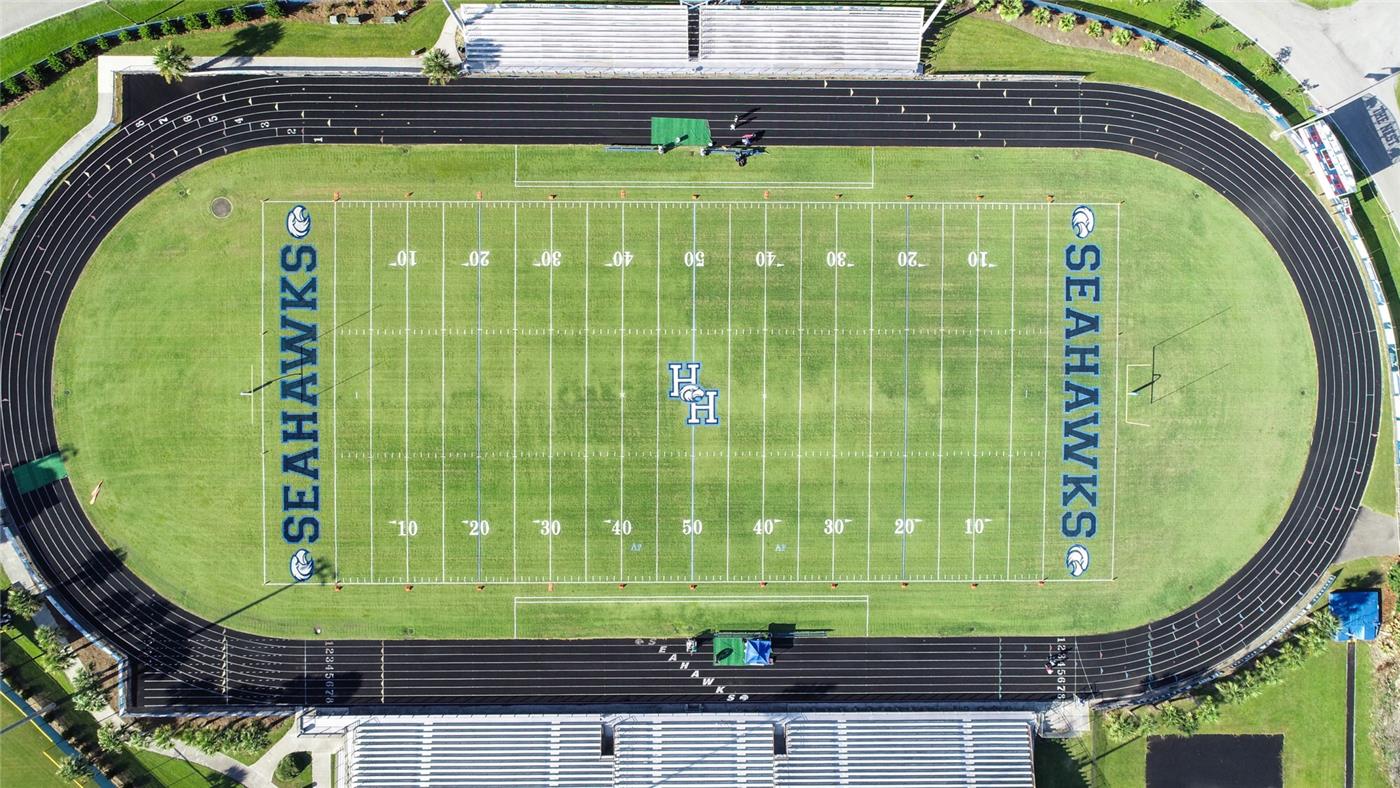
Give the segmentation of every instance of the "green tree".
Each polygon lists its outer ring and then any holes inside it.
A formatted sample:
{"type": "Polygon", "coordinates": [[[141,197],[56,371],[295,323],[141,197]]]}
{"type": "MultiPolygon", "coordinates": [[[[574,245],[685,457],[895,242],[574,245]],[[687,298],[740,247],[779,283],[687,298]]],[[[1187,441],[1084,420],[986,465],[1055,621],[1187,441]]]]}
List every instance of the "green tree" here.
{"type": "Polygon", "coordinates": [[[182,80],[191,68],[192,58],[178,42],[168,41],[157,47],[154,53],[154,64],[159,74],[169,83],[182,80]]]}
{"type": "Polygon", "coordinates": [[[264,5],[264,10],[267,17],[271,19],[281,19],[286,16],[286,12],[280,3],[275,0],[268,0],[264,5]]]}
{"type": "Polygon", "coordinates": [[[23,78],[25,82],[31,90],[36,90],[42,87],[44,83],[43,76],[36,66],[31,65],[24,70],[23,74],[23,78]]]}
{"type": "Polygon", "coordinates": [[[1200,16],[1204,8],[1201,0],[1177,0],[1168,17],[1168,24],[1174,28],[1181,22],[1194,19],[1200,16]]]}
{"type": "Polygon", "coordinates": [[[160,25],[160,32],[163,37],[167,37],[177,35],[179,32],[174,19],[165,19],[160,25]]]}
{"type": "Polygon", "coordinates": [[[118,32],[118,40],[123,43],[130,42],[134,39],[132,32],[128,29],[123,29],[118,32]]]}
{"type": "Polygon", "coordinates": [[[1114,45],[1121,47],[1127,47],[1135,37],[1133,32],[1127,28],[1123,27],[1116,27],[1113,32],[1111,38],[1114,45]]]}
{"type": "MultiPolygon", "coordinates": [[[[10,587],[7,602],[9,609],[18,616],[25,619],[30,619],[38,611],[40,604],[38,598],[22,585],[16,584],[10,587]]],[[[18,85],[11,85],[15,81],[11,78],[6,80],[5,87],[14,95],[18,95],[22,91],[18,89],[18,85]]]]}
{"type": "Polygon", "coordinates": [[[42,652],[41,660],[47,669],[54,671],[64,671],[73,660],[72,655],[65,640],[57,628],[52,626],[41,626],[36,629],[34,639],[42,652]]]}
{"type": "Polygon", "coordinates": [[[59,75],[65,73],[68,69],[68,65],[58,53],[51,53],[45,60],[45,64],[52,74],[59,75]]]}
{"type": "Polygon", "coordinates": [[[990,13],[996,8],[997,0],[976,0],[975,9],[980,13],[990,13]]]}
{"type": "Polygon", "coordinates": [[[1159,49],[1159,45],[1156,40],[1148,38],[1144,38],[1141,45],[1141,51],[1146,54],[1153,54],[1159,49]]]}
{"type": "Polygon", "coordinates": [[[291,782],[304,772],[307,767],[311,765],[311,754],[306,751],[297,751],[289,753],[278,762],[274,775],[277,780],[284,782],[291,782]]]}
{"type": "Polygon", "coordinates": [[[125,750],[127,746],[127,738],[123,730],[110,726],[100,726],[97,733],[97,741],[100,748],[105,752],[113,752],[125,750]]]}
{"type": "MultiPolygon", "coordinates": [[[[15,77],[8,77],[3,82],[3,87],[6,95],[13,98],[21,95],[26,90],[15,77]]],[[[29,616],[19,616],[25,618],[29,616]]],[[[19,615],[17,610],[15,614],[19,615]]]]}
{"type": "Polygon", "coordinates": [[[97,49],[103,52],[108,51],[112,45],[111,39],[104,35],[99,35],[94,40],[97,49]]]}
{"type": "Polygon", "coordinates": [[[1062,13],[1057,18],[1057,28],[1062,32],[1068,33],[1072,31],[1078,23],[1077,15],[1070,13],[1062,13]]]}
{"type": "Polygon", "coordinates": [[[233,21],[238,23],[247,22],[249,18],[247,7],[243,5],[238,5],[233,8],[232,17],[233,21]]]}
{"type": "Polygon", "coordinates": [[[94,712],[106,705],[106,699],[102,690],[101,683],[93,669],[93,664],[89,664],[78,670],[74,677],[74,689],[73,700],[75,707],[82,711],[94,712]]]}
{"type": "Polygon", "coordinates": [[[56,774],[62,781],[80,782],[90,776],[92,769],[91,764],[79,754],[69,757],[59,764],[56,774]]]}
{"type": "Polygon", "coordinates": [[[1098,20],[1090,20],[1086,26],[1085,32],[1089,37],[1097,39],[1104,35],[1104,25],[1098,20]]]}
{"type": "Polygon", "coordinates": [[[1032,12],[1032,19],[1035,24],[1043,26],[1049,26],[1052,22],[1053,15],[1049,8],[1038,6],[1032,12]]]}
{"type": "Polygon", "coordinates": [[[211,26],[209,19],[205,14],[194,14],[191,18],[194,28],[202,30],[207,29],[211,26]]]}
{"type": "Polygon", "coordinates": [[[435,48],[425,54],[422,60],[422,74],[432,85],[446,85],[458,76],[458,69],[445,51],[440,48],[435,48]]]}
{"type": "Polygon", "coordinates": [[[142,40],[150,40],[155,37],[155,29],[148,25],[142,24],[137,27],[137,35],[142,40]]]}

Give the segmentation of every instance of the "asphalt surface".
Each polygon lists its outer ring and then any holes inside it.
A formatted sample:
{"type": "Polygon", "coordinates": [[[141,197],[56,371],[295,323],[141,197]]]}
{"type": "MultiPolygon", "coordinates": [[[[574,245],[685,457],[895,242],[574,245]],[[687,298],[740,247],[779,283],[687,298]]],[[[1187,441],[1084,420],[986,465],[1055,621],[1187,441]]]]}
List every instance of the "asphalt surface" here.
{"type": "Polygon", "coordinates": [[[1344,240],[1307,185],[1259,143],[1217,117],[1172,98],[1137,88],[1077,82],[616,81],[472,78],[439,88],[408,78],[278,78],[223,75],[166,86],[155,77],[126,77],[123,125],[47,196],[17,239],[0,277],[0,457],[7,468],[57,450],[51,401],[52,353],[65,302],[97,243],[141,197],[186,169],[235,150],[275,144],[370,143],[601,143],[646,140],[651,115],[699,116],[724,124],[738,111],[760,107],[766,144],[1082,147],[1130,151],[1178,167],[1226,196],[1260,228],[1292,275],[1309,320],[1318,362],[1318,406],[1310,453],[1294,499],[1273,535],[1245,567],[1199,603],[1147,626],[1101,635],[1073,637],[829,638],[778,644],[775,666],[762,669],[716,669],[703,658],[683,668],[679,641],[299,641],[240,634],[190,614],[154,593],[105,547],[66,481],[21,498],[5,473],[3,488],[25,546],[68,609],[132,660],[133,706],[150,711],[249,705],[529,705],[864,704],[1051,700],[1068,695],[1129,698],[1206,676],[1225,658],[1270,629],[1305,596],[1335,556],[1358,509],[1375,445],[1381,394],[1379,346],[1367,292],[1344,240]],[[1047,673],[1053,653],[1064,661],[1047,673]]]}

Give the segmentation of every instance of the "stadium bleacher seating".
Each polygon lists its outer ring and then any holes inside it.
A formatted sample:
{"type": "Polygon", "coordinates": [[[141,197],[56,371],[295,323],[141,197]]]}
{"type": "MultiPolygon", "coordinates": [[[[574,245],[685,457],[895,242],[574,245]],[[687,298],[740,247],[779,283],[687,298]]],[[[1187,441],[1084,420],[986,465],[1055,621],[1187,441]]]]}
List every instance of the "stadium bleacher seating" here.
{"type": "Polygon", "coordinates": [[[507,5],[461,5],[457,14],[467,28],[465,52],[467,65],[473,71],[527,71],[558,72],[616,70],[687,70],[691,67],[687,51],[687,12],[683,6],[637,6],[507,5]]]}
{"type": "Polygon", "coordinates": [[[809,71],[825,73],[883,73],[907,75],[918,71],[924,10],[916,7],[836,7],[707,5],[700,8],[700,60],[706,70],[743,71],[809,71]]]}

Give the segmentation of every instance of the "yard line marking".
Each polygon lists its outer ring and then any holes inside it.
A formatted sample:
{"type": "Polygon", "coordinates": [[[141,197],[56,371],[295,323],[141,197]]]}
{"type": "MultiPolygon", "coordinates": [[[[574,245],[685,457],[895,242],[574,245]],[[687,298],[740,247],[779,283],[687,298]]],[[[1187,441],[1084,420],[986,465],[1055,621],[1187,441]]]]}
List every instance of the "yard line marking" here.
{"type": "MultiPolygon", "coordinates": [[[[974,301],[974,370],[973,387],[974,401],[972,469],[972,518],[978,518],[977,503],[978,454],[980,410],[980,275],[982,267],[979,263],[974,269],[975,290],[974,301]]],[[[971,558],[971,577],[974,582],[977,578],[976,567],[977,533],[974,527],[972,535],[971,558]]],[[[980,253],[981,249],[980,229],[981,225],[981,206],[975,206],[976,225],[975,236],[975,247],[980,253]]]]}
{"type": "Polygon", "coordinates": [[[944,395],[945,365],[944,367],[945,285],[946,261],[945,256],[946,234],[946,206],[941,206],[940,211],[940,277],[939,300],[939,390],[937,476],[937,490],[936,517],[938,522],[936,548],[936,579],[941,580],[942,512],[943,491],[942,486],[942,475],[944,435],[944,413],[946,406],[944,395]]]}
{"type": "MultiPolygon", "coordinates": [[[[261,487],[262,533],[262,572],[264,585],[268,584],[267,557],[267,530],[267,475],[266,422],[265,409],[266,387],[260,392],[259,405],[260,462],[262,481],[261,487]]],[[[266,322],[266,271],[265,206],[260,205],[260,295],[259,299],[260,319],[259,345],[260,367],[263,382],[267,380],[265,356],[267,339],[266,322]]]]}
{"type": "MultiPolygon", "coordinates": [[[[690,479],[689,483],[691,531],[690,536],[690,581],[695,581],[695,530],[693,526],[695,518],[696,435],[693,427],[690,431],[690,479]]],[[[695,360],[697,356],[696,334],[698,317],[697,301],[698,265],[691,265],[691,360],[695,360]]],[[[696,252],[698,241],[698,205],[692,203],[692,236],[691,251],[696,252]]]]}
{"type": "Polygon", "coordinates": [[[374,246],[374,207],[372,203],[369,207],[369,377],[368,385],[369,415],[369,487],[369,516],[370,568],[369,573],[371,582],[375,580],[374,561],[374,519],[375,515],[374,498],[375,487],[374,480],[374,423],[374,367],[374,246]]]}
{"type": "MultiPolygon", "coordinates": [[[[331,401],[332,433],[332,507],[333,553],[333,573],[335,580],[339,581],[338,506],[338,420],[336,400],[339,396],[332,396],[331,401]]],[[[338,204],[332,202],[332,324],[338,327],[338,204]]],[[[338,335],[333,331],[330,338],[332,343],[332,381],[334,386],[338,381],[338,368],[337,364],[338,346],[338,335]]]]}
{"type": "Polygon", "coordinates": [[[1051,364],[1051,291],[1052,287],[1051,266],[1051,242],[1050,208],[1047,204],[1044,209],[1045,215],[1045,272],[1046,276],[1045,297],[1045,363],[1044,382],[1045,394],[1044,413],[1043,481],[1042,498],[1042,532],[1041,567],[1040,574],[1043,580],[1046,575],[1046,555],[1049,524],[1048,515],[1049,488],[1048,486],[1050,462],[1049,455],[1050,415],[1051,394],[1049,385],[1051,364]]]}
{"type": "MultiPolygon", "coordinates": [[[[909,448],[908,444],[909,426],[909,356],[910,294],[911,278],[910,269],[906,264],[905,269],[904,329],[903,348],[903,413],[901,518],[907,522],[908,470],[909,448]]],[[[907,579],[907,533],[901,533],[901,579],[907,579]]],[[[910,207],[905,205],[905,250],[906,256],[910,246],[910,207]]]]}
{"type": "MultiPolygon", "coordinates": [[[[834,330],[832,350],[832,394],[831,398],[833,414],[831,435],[832,441],[831,463],[832,481],[831,515],[833,522],[838,519],[837,504],[837,417],[839,405],[838,390],[839,330],[834,330]]],[[[833,274],[833,329],[839,329],[839,266],[832,266],[833,274]]],[[[833,526],[831,536],[831,579],[835,582],[836,547],[837,541],[836,530],[833,526]]],[[[840,207],[839,203],[834,206],[834,242],[836,249],[840,250],[839,231],[839,215],[840,207]]]]}
{"type": "MultiPolygon", "coordinates": [[[[479,524],[482,518],[482,456],[481,439],[482,411],[481,407],[482,389],[482,266],[478,265],[476,269],[476,322],[477,328],[476,343],[476,378],[475,382],[476,412],[476,428],[475,432],[476,456],[476,518],[479,524]]],[[[477,554],[476,568],[478,581],[482,580],[484,552],[483,537],[479,529],[476,540],[477,554]]],[[[478,203],[476,207],[477,228],[475,248],[479,251],[482,247],[482,206],[478,203]]]]}
{"type": "Polygon", "coordinates": [[[732,366],[732,273],[733,261],[732,240],[732,215],[733,209],[732,205],[727,208],[727,258],[726,373],[726,384],[730,389],[726,396],[726,407],[725,420],[726,426],[725,491],[726,530],[725,549],[725,575],[726,581],[730,580],[731,476],[731,448],[733,387],[732,366]]]}
{"type": "MultiPolygon", "coordinates": [[[[555,266],[548,266],[547,307],[549,330],[547,340],[547,499],[548,518],[553,522],[553,449],[554,427],[554,393],[553,330],[554,318],[553,311],[554,277],[555,266]]],[[[548,578],[552,582],[554,578],[553,563],[553,547],[554,535],[552,527],[547,536],[547,566],[548,578]]],[[[549,220],[548,224],[549,250],[554,251],[554,207],[551,202],[548,211],[549,220]]]]}
{"type": "Polygon", "coordinates": [[[797,425],[796,502],[796,579],[801,580],[800,560],[801,556],[801,531],[802,433],[803,367],[802,363],[803,345],[803,273],[805,253],[805,238],[804,207],[799,204],[799,264],[797,376],[798,380],[797,425]]]}
{"type": "Polygon", "coordinates": [[[589,486],[589,332],[589,285],[590,251],[590,207],[585,204],[584,263],[584,408],[583,416],[584,422],[583,511],[583,576],[586,581],[589,577],[588,567],[589,563],[588,538],[589,514],[588,508],[589,486]]]}
{"type": "Polygon", "coordinates": [[[873,519],[873,392],[874,388],[873,367],[874,310],[875,226],[875,209],[871,205],[870,210],[869,242],[870,246],[869,262],[868,315],[869,322],[867,424],[867,546],[866,579],[871,579],[873,519]]]}
{"type": "Polygon", "coordinates": [[[517,359],[518,355],[518,275],[519,271],[518,206],[514,206],[512,214],[513,240],[512,326],[512,398],[512,478],[511,482],[512,496],[512,580],[518,580],[518,505],[517,487],[518,403],[517,359]]]}
{"type": "Polygon", "coordinates": [[[446,494],[446,439],[445,435],[446,365],[445,357],[446,335],[446,272],[447,268],[445,235],[446,221],[446,206],[442,206],[440,219],[441,237],[440,313],[440,322],[442,330],[440,335],[440,449],[442,456],[440,463],[440,507],[442,536],[441,557],[441,575],[446,580],[446,545],[447,523],[446,494]]]}
{"type": "MultiPolygon", "coordinates": [[[[760,529],[760,580],[766,580],[766,468],[767,446],[767,407],[768,307],[769,265],[764,265],[763,270],[763,318],[761,376],[761,404],[760,479],[760,519],[765,523],[765,527],[760,529]]],[[[769,250],[768,221],[768,207],[765,203],[763,207],[764,243],[763,250],[769,250]]]]}
{"type": "MultiPolygon", "coordinates": [[[[404,502],[403,517],[405,521],[410,520],[409,465],[410,448],[409,441],[409,377],[410,356],[409,337],[411,333],[410,267],[406,262],[403,268],[404,280],[404,413],[404,447],[403,478],[404,502]]],[[[411,582],[410,557],[410,538],[405,536],[405,583],[411,582]]],[[[406,253],[409,248],[409,204],[404,202],[404,247],[406,253]]]]}
{"type": "Polygon", "coordinates": [[[1015,380],[1015,357],[1014,353],[1015,319],[1016,211],[1014,205],[1011,209],[1010,302],[1010,351],[1008,397],[1009,402],[1008,417],[1007,501],[1007,542],[1006,575],[1009,580],[1011,572],[1012,524],[1012,490],[1015,424],[1014,420],[1015,380]]]}
{"type": "Polygon", "coordinates": [[[1118,480],[1117,472],[1119,447],[1118,443],[1120,398],[1119,389],[1122,379],[1119,375],[1119,361],[1121,354],[1121,272],[1123,260],[1121,254],[1121,202],[1115,209],[1115,300],[1114,385],[1114,431],[1112,495],[1110,537],[1111,548],[1110,569],[1110,579],[1116,576],[1116,516],[1118,480]]]}
{"type": "MultiPolygon", "coordinates": [[[[626,265],[620,268],[621,277],[619,307],[620,322],[619,341],[619,437],[618,445],[619,479],[619,501],[618,524],[625,520],[625,417],[626,351],[625,273],[626,265]]],[[[625,218],[626,204],[621,205],[620,233],[620,248],[627,251],[625,218]]],[[[619,569],[618,576],[620,582],[624,576],[624,535],[619,528],[619,569]]]]}
{"type": "Polygon", "coordinates": [[[661,335],[661,268],[662,264],[661,247],[661,207],[658,203],[656,210],[656,324],[655,361],[658,377],[658,384],[655,391],[655,419],[656,457],[654,487],[655,542],[654,549],[654,577],[659,581],[659,551],[661,520],[659,500],[660,456],[660,393],[662,384],[661,373],[662,366],[660,353],[661,335]]]}

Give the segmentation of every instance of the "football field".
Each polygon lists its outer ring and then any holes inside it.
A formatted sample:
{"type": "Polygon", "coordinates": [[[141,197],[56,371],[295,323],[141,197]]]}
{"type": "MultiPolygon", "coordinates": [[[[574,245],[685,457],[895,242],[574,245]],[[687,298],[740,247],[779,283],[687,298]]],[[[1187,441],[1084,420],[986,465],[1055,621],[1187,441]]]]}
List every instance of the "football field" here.
{"type": "Polygon", "coordinates": [[[834,201],[266,201],[262,206],[257,362],[248,371],[248,417],[259,438],[264,583],[286,584],[291,550],[306,545],[319,568],[342,584],[1092,581],[1114,578],[1118,429],[1133,388],[1151,382],[1151,368],[1119,366],[1119,208],[1117,204],[864,202],[834,201]]]}

